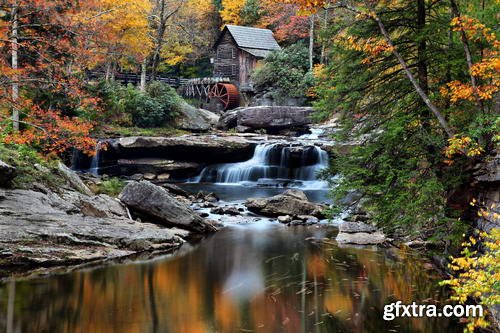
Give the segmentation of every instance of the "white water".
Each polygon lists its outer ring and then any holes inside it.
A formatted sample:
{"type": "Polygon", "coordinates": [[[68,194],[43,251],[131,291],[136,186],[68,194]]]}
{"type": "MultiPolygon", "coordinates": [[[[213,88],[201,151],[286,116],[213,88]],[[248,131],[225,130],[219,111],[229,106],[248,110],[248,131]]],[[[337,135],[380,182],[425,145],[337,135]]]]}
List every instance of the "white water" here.
{"type": "Polygon", "coordinates": [[[89,172],[90,173],[94,175],[99,175],[99,169],[100,153],[103,147],[102,146],[102,142],[100,141],[98,141],[95,149],[95,153],[91,161],[90,169],[88,170],[89,172]]]}
{"type": "Polygon", "coordinates": [[[328,167],[328,154],[317,146],[296,147],[288,146],[278,143],[272,144],[261,144],[256,147],[253,157],[248,161],[236,163],[223,164],[206,167],[197,178],[193,179],[193,182],[210,182],[219,184],[234,185],[255,185],[275,187],[297,187],[305,189],[323,189],[328,187],[327,182],[318,180],[317,175],[319,171],[328,167]]]}
{"type": "Polygon", "coordinates": [[[312,133],[308,134],[305,134],[299,137],[299,139],[310,140],[318,140],[320,136],[324,134],[324,129],[320,128],[311,128],[310,131],[312,133]]]}

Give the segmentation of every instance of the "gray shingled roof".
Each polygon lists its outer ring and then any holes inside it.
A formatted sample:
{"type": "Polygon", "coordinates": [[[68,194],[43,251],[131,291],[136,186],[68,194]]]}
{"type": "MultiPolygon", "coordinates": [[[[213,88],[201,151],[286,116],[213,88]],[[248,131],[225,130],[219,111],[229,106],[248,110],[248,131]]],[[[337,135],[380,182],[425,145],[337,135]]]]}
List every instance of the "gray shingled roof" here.
{"type": "Polygon", "coordinates": [[[247,52],[256,57],[262,58],[266,58],[273,50],[256,49],[248,48],[240,48],[243,50],[247,52]]]}
{"type": "Polygon", "coordinates": [[[229,31],[233,37],[240,48],[256,49],[265,50],[277,50],[281,49],[275,39],[271,30],[240,26],[232,25],[226,25],[226,27],[229,31]]]}

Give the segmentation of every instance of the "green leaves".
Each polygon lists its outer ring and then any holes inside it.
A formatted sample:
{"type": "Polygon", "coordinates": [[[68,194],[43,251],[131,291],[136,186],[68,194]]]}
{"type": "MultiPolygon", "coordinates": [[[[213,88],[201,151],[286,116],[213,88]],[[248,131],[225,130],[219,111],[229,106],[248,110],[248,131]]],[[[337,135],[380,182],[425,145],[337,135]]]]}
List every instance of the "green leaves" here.
{"type": "Polygon", "coordinates": [[[161,127],[177,115],[182,102],[182,97],[178,96],[174,89],[160,82],[152,82],[147,88],[146,94],[131,86],[122,86],[116,83],[110,82],[100,83],[98,88],[98,92],[103,102],[103,107],[108,118],[120,124],[131,125],[145,128],[150,127],[161,127]]]}
{"type": "Polygon", "coordinates": [[[296,43],[282,50],[276,51],[270,54],[265,60],[264,65],[256,70],[253,75],[252,79],[256,88],[260,90],[271,88],[274,96],[279,101],[289,97],[301,97],[305,98],[308,90],[313,84],[313,77],[308,71],[308,48],[302,43],[296,43]]]}

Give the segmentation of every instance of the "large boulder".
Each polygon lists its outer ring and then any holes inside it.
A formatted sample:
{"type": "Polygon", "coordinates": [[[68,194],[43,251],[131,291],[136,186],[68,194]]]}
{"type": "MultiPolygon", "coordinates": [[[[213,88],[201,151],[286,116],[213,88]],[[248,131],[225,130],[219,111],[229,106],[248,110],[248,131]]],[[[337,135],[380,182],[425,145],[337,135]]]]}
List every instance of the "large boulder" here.
{"type": "Polygon", "coordinates": [[[280,129],[294,127],[302,127],[311,124],[311,120],[310,117],[313,111],[313,109],[309,107],[275,106],[262,106],[260,107],[251,107],[240,109],[238,113],[237,125],[249,127],[255,129],[280,129]]]}
{"type": "Polygon", "coordinates": [[[307,215],[322,218],[324,217],[323,211],[325,207],[323,206],[309,201],[305,193],[299,190],[288,190],[282,194],[267,198],[251,198],[246,201],[245,206],[251,211],[258,214],[271,217],[277,217],[287,215],[297,216],[302,215],[307,215]]]}
{"type": "Polygon", "coordinates": [[[221,116],[217,125],[217,129],[228,130],[233,128],[246,129],[243,132],[262,129],[278,131],[282,129],[293,128],[302,128],[312,123],[310,117],[313,111],[312,107],[280,106],[255,106],[253,107],[241,107],[231,111],[227,112],[221,116]]]}
{"type": "Polygon", "coordinates": [[[9,185],[14,178],[16,177],[17,173],[16,168],[0,160],[0,186],[4,187],[9,185]]]}
{"type": "Polygon", "coordinates": [[[340,244],[370,245],[374,245],[382,243],[386,241],[386,237],[383,232],[379,230],[373,226],[365,223],[359,222],[345,222],[339,225],[339,232],[335,240],[340,244]]]}
{"type": "Polygon", "coordinates": [[[139,182],[131,182],[125,187],[119,196],[120,200],[133,210],[149,217],[154,221],[165,225],[174,226],[196,232],[203,233],[216,231],[216,228],[206,221],[185,204],[180,202],[165,189],[159,186],[153,184],[147,181],[141,181],[139,182]]]}
{"type": "Polygon", "coordinates": [[[211,130],[217,123],[219,119],[219,116],[207,110],[195,108],[187,103],[183,103],[180,108],[178,117],[176,118],[175,123],[176,127],[180,129],[195,132],[205,132],[211,130]]]}
{"type": "Polygon", "coordinates": [[[236,110],[229,111],[225,113],[220,117],[216,127],[219,129],[224,130],[228,130],[234,128],[236,128],[238,124],[238,109],[234,109],[236,110]]]}

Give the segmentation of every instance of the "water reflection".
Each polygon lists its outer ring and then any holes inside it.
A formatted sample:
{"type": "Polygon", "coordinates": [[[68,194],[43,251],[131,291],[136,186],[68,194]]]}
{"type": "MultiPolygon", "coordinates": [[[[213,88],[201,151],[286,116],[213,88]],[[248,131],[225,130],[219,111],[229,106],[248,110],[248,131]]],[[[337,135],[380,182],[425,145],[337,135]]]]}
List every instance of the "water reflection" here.
{"type": "Polygon", "coordinates": [[[95,333],[124,332],[170,332],[174,333],[221,332],[388,332],[452,332],[460,330],[446,320],[408,319],[384,322],[382,316],[384,304],[394,300],[425,302],[445,299],[435,282],[436,278],[424,269],[423,263],[405,253],[366,249],[339,248],[333,244],[317,244],[308,238],[332,236],[333,230],[326,228],[288,228],[273,224],[227,228],[184,255],[140,264],[114,266],[40,279],[0,285],[0,331],[17,332],[91,332],[95,333]]]}

